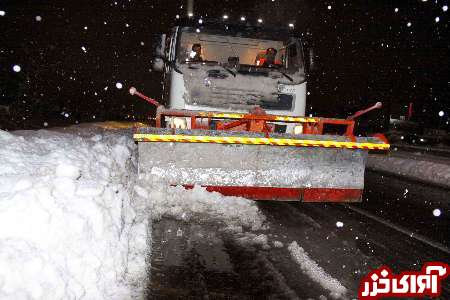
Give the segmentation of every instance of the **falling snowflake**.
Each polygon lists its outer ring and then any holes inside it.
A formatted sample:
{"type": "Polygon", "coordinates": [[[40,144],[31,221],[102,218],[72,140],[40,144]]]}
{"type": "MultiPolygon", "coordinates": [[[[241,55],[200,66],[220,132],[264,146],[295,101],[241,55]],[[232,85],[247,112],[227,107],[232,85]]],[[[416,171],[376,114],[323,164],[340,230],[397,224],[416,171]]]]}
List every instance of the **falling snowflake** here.
{"type": "Polygon", "coordinates": [[[123,88],[123,84],[119,82],[116,83],[116,88],[118,89],[122,89],[123,88]]]}
{"type": "Polygon", "coordinates": [[[46,123],[45,121],[43,124],[44,127],[47,127],[48,125],[47,121],[46,123]]]}
{"type": "Polygon", "coordinates": [[[412,25],[411,21],[410,23],[409,21],[407,24],[407,27],[411,27],[412,25]]]}
{"type": "Polygon", "coordinates": [[[441,214],[441,210],[439,209],[434,209],[433,212],[433,214],[435,217],[439,217],[441,214]]]}
{"type": "Polygon", "coordinates": [[[35,20],[38,22],[42,21],[42,17],[41,16],[37,16],[36,15],[35,20]]]}
{"type": "Polygon", "coordinates": [[[443,112],[445,111],[439,111],[438,115],[441,117],[443,117],[445,113],[443,112]]]}
{"type": "Polygon", "coordinates": [[[81,48],[84,53],[88,52],[87,51],[87,50],[83,45],[81,48]]]}
{"type": "Polygon", "coordinates": [[[408,189],[405,189],[404,194],[402,195],[406,196],[408,193],[409,192],[408,189]]]}
{"type": "Polygon", "coordinates": [[[13,67],[13,71],[17,73],[21,71],[21,67],[18,65],[14,65],[13,67]]]}
{"type": "Polygon", "coordinates": [[[396,7],[394,11],[397,13],[399,11],[398,7],[397,9],[396,7]]]}
{"type": "Polygon", "coordinates": [[[336,227],[341,228],[344,226],[344,223],[340,221],[339,221],[337,222],[336,223],[336,227]]]}
{"type": "Polygon", "coordinates": [[[5,16],[6,12],[2,10],[0,10],[0,16],[5,16]]]}
{"type": "Polygon", "coordinates": [[[448,6],[446,5],[445,4],[442,8],[442,9],[445,13],[448,9],[448,6]]]}
{"type": "Polygon", "coordinates": [[[440,21],[440,17],[436,17],[435,20],[436,23],[440,21]]]}
{"type": "Polygon", "coordinates": [[[329,4],[327,7],[328,10],[331,10],[332,8],[331,4],[330,6],[329,4]]]}

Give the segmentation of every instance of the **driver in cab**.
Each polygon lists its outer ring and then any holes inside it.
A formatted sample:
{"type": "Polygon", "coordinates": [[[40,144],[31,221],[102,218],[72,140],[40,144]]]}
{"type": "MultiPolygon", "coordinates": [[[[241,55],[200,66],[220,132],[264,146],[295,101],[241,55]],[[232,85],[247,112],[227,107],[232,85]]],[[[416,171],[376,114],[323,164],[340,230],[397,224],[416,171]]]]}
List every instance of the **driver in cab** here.
{"type": "Polygon", "coordinates": [[[189,61],[194,62],[203,62],[203,57],[202,59],[201,53],[202,49],[201,44],[197,43],[192,45],[192,50],[189,55],[189,61]]]}
{"type": "Polygon", "coordinates": [[[281,65],[281,62],[277,60],[276,61],[277,50],[274,48],[268,48],[265,53],[266,54],[260,55],[258,55],[256,59],[256,64],[257,66],[268,67],[274,66],[281,65]]]}

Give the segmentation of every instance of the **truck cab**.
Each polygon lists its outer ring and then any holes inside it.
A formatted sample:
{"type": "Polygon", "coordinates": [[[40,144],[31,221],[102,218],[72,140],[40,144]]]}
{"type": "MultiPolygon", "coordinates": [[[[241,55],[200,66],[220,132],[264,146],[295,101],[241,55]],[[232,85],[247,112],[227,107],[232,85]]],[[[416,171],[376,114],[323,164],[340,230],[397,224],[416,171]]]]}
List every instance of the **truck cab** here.
{"type": "MultiPolygon", "coordinates": [[[[293,31],[288,28],[268,28],[256,25],[209,22],[200,19],[175,26],[169,35],[162,35],[155,51],[154,69],[164,71],[164,103],[167,108],[174,109],[231,112],[247,112],[256,107],[260,107],[270,114],[292,116],[304,116],[306,103],[306,75],[304,53],[301,39],[295,36],[293,31]]],[[[295,129],[284,125],[276,130],[280,132],[291,132],[295,129]]]]}

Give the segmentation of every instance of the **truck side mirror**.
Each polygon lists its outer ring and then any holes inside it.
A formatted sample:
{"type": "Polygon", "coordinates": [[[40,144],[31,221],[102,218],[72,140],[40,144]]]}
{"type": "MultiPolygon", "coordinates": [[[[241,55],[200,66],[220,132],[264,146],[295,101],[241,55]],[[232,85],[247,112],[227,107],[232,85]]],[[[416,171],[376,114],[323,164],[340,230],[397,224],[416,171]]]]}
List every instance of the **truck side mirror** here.
{"type": "Polygon", "coordinates": [[[153,56],[157,58],[165,58],[166,56],[166,39],[167,35],[165,34],[155,34],[153,37],[152,42],[153,52],[153,56]]]}
{"type": "Polygon", "coordinates": [[[152,65],[152,69],[157,72],[161,72],[164,70],[166,57],[166,41],[167,35],[165,34],[154,34],[152,40],[153,60],[152,65]]]}
{"type": "Polygon", "coordinates": [[[316,59],[315,55],[314,50],[313,48],[308,48],[307,51],[307,69],[308,73],[312,72],[316,70],[316,59]]]}
{"type": "Polygon", "coordinates": [[[306,64],[306,72],[309,73],[314,72],[316,69],[316,59],[313,48],[308,47],[305,52],[306,52],[306,60],[305,58],[306,64]]]}
{"type": "Polygon", "coordinates": [[[153,71],[160,72],[162,72],[164,69],[165,64],[164,59],[159,57],[155,57],[153,60],[152,67],[153,71]]]}

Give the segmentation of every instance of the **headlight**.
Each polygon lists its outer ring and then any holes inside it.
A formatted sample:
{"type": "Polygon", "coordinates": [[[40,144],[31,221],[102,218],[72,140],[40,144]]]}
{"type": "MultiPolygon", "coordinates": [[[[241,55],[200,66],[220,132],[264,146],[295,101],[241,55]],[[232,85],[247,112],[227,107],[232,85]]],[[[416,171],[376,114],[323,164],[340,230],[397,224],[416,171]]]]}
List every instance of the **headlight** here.
{"type": "Polygon", "coordinates": [[[185,129],[187,128],[187,125],[186,118],[181,118],[175,117],[170,120],[170,128],[185,129]]]}
{"type": "Polygon", "coordinates": [[[303,125],[298,125],[294,127],[294,134],[298,135],[303,133],[303,125]]]}

